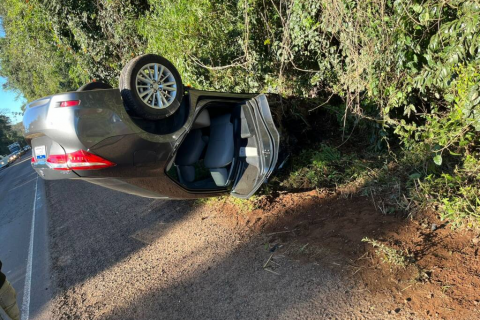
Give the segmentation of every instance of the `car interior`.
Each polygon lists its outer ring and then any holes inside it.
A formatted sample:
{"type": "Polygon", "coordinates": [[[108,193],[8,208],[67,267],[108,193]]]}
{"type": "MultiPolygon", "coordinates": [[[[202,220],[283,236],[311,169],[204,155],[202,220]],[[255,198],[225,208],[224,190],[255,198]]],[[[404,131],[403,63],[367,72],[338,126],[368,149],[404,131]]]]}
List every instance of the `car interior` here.
{"type": "Polygon", "coordinates": [[[241,146],[245,144],[247,136],[242,134],[242,108],[246,105],[234,102],[212,102],[207,104],[197,116],[190,131],[178,149],[173,165],[167,173],[171,177],[177,180],[188,189],[225,189],[234,179],[235,168],[237,164],[238,152],[241,146]]]}

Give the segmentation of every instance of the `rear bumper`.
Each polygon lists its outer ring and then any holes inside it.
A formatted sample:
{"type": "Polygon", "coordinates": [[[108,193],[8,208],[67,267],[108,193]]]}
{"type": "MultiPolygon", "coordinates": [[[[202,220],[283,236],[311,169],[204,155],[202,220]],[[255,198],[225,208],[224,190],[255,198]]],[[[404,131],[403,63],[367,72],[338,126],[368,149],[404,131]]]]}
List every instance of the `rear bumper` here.
{"type": "Polygon", "coordinates": [[[47,136],[41,136],[31,140],[32,146],[32,158],[36,160],[32,164],[33,169],[43,178],[47,180],[53,180],[73,178],[78,178],[78,175],[71,170],[67,171],[60,171],[54,170],[47,164],[46,157],[42,159],[36,159],[35,152],[35,147],[44,146],[48,154],[64,154],[65,152],[64,148],[47,136]]]}
{"type": "Polygon", "coordinates": [[[33,102],[28,105],[23,120],[26,141],[32,146],[32,155],[36,161],[31,165],[40,176],[47,180],[73,178],[78,178],[80,175],[71,170],[67,171],[53,170],[46,161],[49,155],[60,155],[81,150],[90,150],[100,143],[128,135],[136,134],[139,130],[134,124],[121,120],[129,117],[124,110],[118,89],[78,92],[70,92],[47,97],[33,102]],[[36,158],[35,147],[45,146],[46,155],[45,159],[36,158]],[[73,100],[80,101],[79,105],[71,107],[60,107],[60,102],[73,100]]]}

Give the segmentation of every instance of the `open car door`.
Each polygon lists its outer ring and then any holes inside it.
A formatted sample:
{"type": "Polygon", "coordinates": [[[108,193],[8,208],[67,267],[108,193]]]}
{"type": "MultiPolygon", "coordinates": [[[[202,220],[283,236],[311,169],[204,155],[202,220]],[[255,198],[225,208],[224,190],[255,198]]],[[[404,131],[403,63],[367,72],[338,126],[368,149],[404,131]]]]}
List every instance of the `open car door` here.
{"type": "Polygon", "coordinates": [[[237,169],[231,194],[236,197],[241,198],[247,198],[253,195],[268,178],[276,166],[278,158],[280,137],[274,123],[266,97],[263,94],[251,99],[241,106],[240,128],[241,134],[241,140],[237,157],[237,169]]]}

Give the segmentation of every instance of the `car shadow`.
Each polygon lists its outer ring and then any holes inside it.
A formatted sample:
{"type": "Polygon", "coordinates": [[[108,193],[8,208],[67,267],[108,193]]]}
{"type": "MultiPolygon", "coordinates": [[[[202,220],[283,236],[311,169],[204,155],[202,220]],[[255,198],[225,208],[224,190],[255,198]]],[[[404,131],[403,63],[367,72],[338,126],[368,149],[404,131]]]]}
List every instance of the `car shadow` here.
{"type": "Polygon", "coordinates": [[[157,237],[165,233],[175,222],[184,218],[192,209],[192,201],[171,201],[149,199],[126,194],[108,189],[82,181],[64,180],[56,181],[46,181],[45,185],[49,219],[50,249],[53,273],[58,276],[54,279],[55,284],[60,292],[64,291],[109,268],[116,263],[128,257],[153,241],[152,236],[148,231],[155,227],[157,237]]]}

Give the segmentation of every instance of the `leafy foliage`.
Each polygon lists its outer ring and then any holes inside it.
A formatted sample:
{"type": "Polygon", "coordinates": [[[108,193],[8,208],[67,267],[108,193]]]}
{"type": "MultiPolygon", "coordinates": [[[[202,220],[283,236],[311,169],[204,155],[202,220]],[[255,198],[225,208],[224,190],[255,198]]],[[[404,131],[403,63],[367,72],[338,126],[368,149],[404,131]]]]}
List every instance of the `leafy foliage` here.
{"type": "Polygon", "coordinates": [[[291,167],[288,171],[288,176],[277,178],[279,184],[288,190],[295,189],[305,189],[318,187],[341,186],[367,177],[369,168],[362,159],[355,153],[342,153],[337,149],[326,144],[322,144],[313,148],[301,150],[298,155],[293,155],[291,162],[291,167]]]}
{"type": "MultiPolygon", "coordinates": [[[[0,75],[8,78],[7,88],[21,92],[30,100],[60,91],[73,90],[90,79],[99,79],[115,85],[122,66],[133,56],[147,52],[161,54],[172,60],[179,69],[185,82],[201,88],[239,92],[244,91],[260,91],[325,99],[321,107],[339,110],[339,120],[351,134],[363,136],[377,152],[388,147],[408,176],[414,176],[409,195],[421,207],[427,204],[435,205],[446,219],[471,218],[478,219],[477,178],[470,168],[479,161],[480,115],[480,4],[474,0],[372,0],[364,1],[342,0],[242,0],[238,1],[174,0],[3,0],[0,5],[6,37],[0,40],[0,75]],[[335,96],[342,101],[334,103],[329,99],[335,96]]],[[[324,145],[303,153],[295,166],[289,184],[314,186],[343,182],[337,168],[345,164],[343,157],[335,158],[335,152],[324,145]]]]}
{"type": "Polygon", "coordinates": [[[18,129],[16,125],[12,126],[10,118],[4,114],[0,114],[0,155],[7,155],[11,153],[7,146],[15,142],[19,142],[22,146],[26,144],[25,143],[23,136],[18,129]]]}

